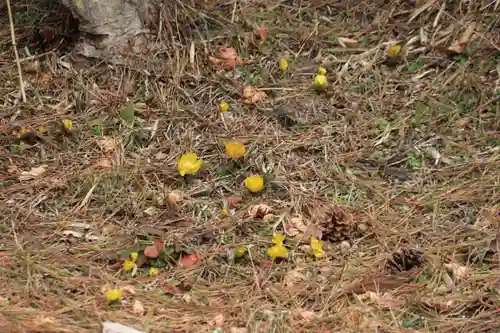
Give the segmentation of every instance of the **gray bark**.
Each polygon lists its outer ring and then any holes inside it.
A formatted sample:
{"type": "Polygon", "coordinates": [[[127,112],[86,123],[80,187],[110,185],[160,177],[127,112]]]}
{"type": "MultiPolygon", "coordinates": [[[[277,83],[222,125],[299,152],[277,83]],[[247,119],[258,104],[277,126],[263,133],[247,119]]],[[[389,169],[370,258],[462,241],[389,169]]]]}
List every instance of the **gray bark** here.
{"type": "Polygon", "coordinates": [[[126,57],[132,54],[136,54],[144,51],[146,47],[146,36],[148,31],[145,27],[146,22],[149,21],[147,0],[62,0],[63,4],[69,8],[73,14],[80,22],[79,28],[82,33],[82,37],[75,48],[75,52],[86,57],[100,58],[116,62],[123,62],[126,57]]]}

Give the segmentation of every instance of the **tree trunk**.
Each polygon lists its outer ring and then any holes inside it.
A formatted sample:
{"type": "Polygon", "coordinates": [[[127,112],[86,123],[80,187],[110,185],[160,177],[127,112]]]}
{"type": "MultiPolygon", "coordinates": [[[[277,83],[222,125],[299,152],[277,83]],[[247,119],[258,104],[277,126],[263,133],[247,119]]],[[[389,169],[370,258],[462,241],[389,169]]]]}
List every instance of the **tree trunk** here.
{"type": "Polygon", "coordinates": [[[114,62],[123,62],[129,55],[144,52],[146,47],[146,36],[148,31],[145,27],[149,21],[148,4],[148,0],[62,0],[63,4],[69,8],[75,18],[79,20],[79,27],[82,37],[76,46],[75,53],[88,57],[105,59],[114,62]]]}

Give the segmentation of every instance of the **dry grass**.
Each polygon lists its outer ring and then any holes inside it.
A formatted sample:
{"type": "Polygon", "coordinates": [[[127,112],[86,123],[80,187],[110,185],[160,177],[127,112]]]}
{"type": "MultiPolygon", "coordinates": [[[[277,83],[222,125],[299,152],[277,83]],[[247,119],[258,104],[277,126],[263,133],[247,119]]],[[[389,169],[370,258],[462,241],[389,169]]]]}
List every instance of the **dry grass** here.
{"type": "MultiPolygon", "coordinates": [[[[500,8],[497,1],[426,1],[430,7],[408,22],[419,10],[409,1],[254,1],[201,4],[194,8],[176,3],[164,7],[154,55],[136,56],[137,66],[127,67],[83,64],[82,69],[68,68],[63,48],[38,58],[39,68],[27,70],[35,61],[25,60],[28,104],[21,104],[6,15],[1,16],[1,88],[0,206],[1,332],[98,332],[104,319],[158,332],[500,332],[499,205],[500,198],[499,113],[500,8]],[[309,219],[308,210],[319,201],[344,205],[364,232],[349,241],[350,249],[329,243],[324,259],[311,261],[298,239],[291,240],[289,261],[271,264],[265,256],[272,234],[297,213],[309,219]],[[179,245],[202,254],[198,266],[187,270],[173,264],[161,269],[159,277],[149,277],[141,270],[136,278],[122,272],[116,254],[163,237],[168,246],[179,245]],[[389,276],[384,269],[387,258],[401,247],[417,248],[425,252],[426,266],[403,276],[389,276]],[[212,69],[205,53],[216,56],[219,45],[234,46],[243,59],[253,59],[253,63],[235,71],[212,69]],[[175,168],[176,160],[186,151],[194,151],[206,161],[206,171],[189,181],[182,180],[175,168]],[[423,30],[428,42],[409,46],[410,54],[394,67],[383,63],[387,43],[418,38],[423,30]],[[451,46],[474,20],[477,30],[466,49],[469,56],[449,59],[430,45],[451,46]],[[248,157],[236,168],[224,156],[223,141],[232,137],[247,144],[248,157]],[[20,145],[12,133],[20,127],[46,127],[46,144],[20,145]],[[256,107],[239,102],[244,83],[264,88],[270,98],[256,107]],[[327,96],[314,93],[309,85],[320,62],[327,66],[331,88],[327,96]],[[241,187],[242,178],[253,172],[266,175],[266,191],[249,196],[241,187]],[[270,205],[278,219],[271,223],[248,218],[247,207],[261,201],[270,205]],[[135,294],[126,291],[123,304],[106,305],[102,291],[104,286],[134,286],[135,294]],[[234,217],[220,218],[225,196],[240,195],[244,198],[234,217]],[[129,102],[136,102],[137,118],[133,129],[120,122],[120,109],[129,102]],[[157,203],[171,190],[181,190],[186,198],[175,208],[157,203]],[[250,257],[234,263],[227,257],[237,246],[250,246],[250,257]],[[19,173],[46,164],[44,176],[19,182],[19,173]],[[74,135],[62,136],[57,126],[62,117],[73,120],[74,135]],[[223,121],[216,106],[222,97],[230,102],[232,117],[223,121]],[[263,22],[268,36],[263,48],[258,49],[254,29],[263,22]],[[359,40],[360,44],[346,49],[338,44],[338,36],[359,40]],[[282,54],[288,57],[291,68],[284,75],[277,65],[282,54]],[[133,313],[134,300],[140,300],[147,312],[143,315],[133,313]],[[79,231],[77,222],[87,226],[79,237],[68,236],[66,231],[79,231]],[[175,281],[182,283],[173,295],[163,291],[175,281]],[[452,274],[445,264],[461,265],[452,274]],[[420,47],[429,49],[422,53],[410,52],[420,47]],[[356,291],[356,281],[365,281],[356,291]]],[[[18,44],[28,43],[34,21],[45,14],[33,3],[16,2],[18,44]]]]}

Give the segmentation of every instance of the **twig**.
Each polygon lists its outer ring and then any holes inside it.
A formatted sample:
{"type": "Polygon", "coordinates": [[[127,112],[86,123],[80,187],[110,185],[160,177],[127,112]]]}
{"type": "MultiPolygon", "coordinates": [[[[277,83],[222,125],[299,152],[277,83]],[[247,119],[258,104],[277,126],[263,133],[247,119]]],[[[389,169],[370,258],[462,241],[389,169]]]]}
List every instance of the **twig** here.
{"type": "Polygon", "coordinates": [[[10,0],[6,0],[7,7],[8,11],[9,20],[11,35],[11,39],[14,50],[15,57],[18,70],[19,80],[22,99],[25,104],[27,100],[24,87],[24,83],[22,75],[21,64],[20,64],[18,52],[16,42],[14,28],[14,24],[13,20],[11,7],[10,0]]]}

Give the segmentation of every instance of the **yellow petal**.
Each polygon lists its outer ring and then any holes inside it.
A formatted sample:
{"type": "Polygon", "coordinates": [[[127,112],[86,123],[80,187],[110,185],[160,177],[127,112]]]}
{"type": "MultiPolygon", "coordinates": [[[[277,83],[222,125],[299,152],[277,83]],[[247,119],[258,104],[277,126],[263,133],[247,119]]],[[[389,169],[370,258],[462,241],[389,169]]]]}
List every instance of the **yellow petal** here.
{"type": "Polygon", "coordinates": [[[62,123],[65,129],[67,130],[71,130],[72,128],[72,124],[71,120],[67,119],[63,119],[65,120],[62,120],[62,123]]]}
{"type": "Polygon", "coordinates": [[[401,50],[402,46],[398,44],[394,44],[396,45],[393,45],[388,48],[387,55],[390,57],[394,57],[398,56],[401,50]]]}
{"type": "Polygon", "coordinates": [[[153,267],[152,266],[149,270],[148,275],[154,277],[152,276],[157,276],[159,274],[159,270],[157,268],[153,267]]]}
{"type": "Polygon", "coordinates": [[[108,304],[113,302],[121,300],[122,296],[122,290],[120,289],[111,289],[106,292],[106,300],[108,304]]]}
{"type": "Polygon", "coordinates": [[[239,247],[234,250],[234,257],[237,258],[242,258],[245,254],[246,252],[246,248],[244,247],[239,247]]]}
{"type": "Polygon", "coordinates": [[[317,87],[321,88],[326,86],[327,84],[327,77],[325,75],[319,74],[315,76],[314,81],[314,85],[317,87]]]}
{"type": "Polygon", "coordinates": [[[244,157],[246,152],[245,146],[241,142],[235,141],[231,141],[227,143],[226,143],[225,147],[227,155],[232,158],[234,159],[238,159],[244,157]]]}
{"type": "Polygon", "coordinates": [[[320,75],[324,75],[322,76],[326,75],[327,71],[324,67],[320,66],[318,69],[318,74],[320,75]]]}
{"type": "Polygon", "coordinates": [[[288,62],[286,58],[284,57],[282,57],[279,62],[279,65],[282,71],[286,71],[288,68],[288,62]]]}
{"type": "Polygon", "coordinates": [[[260,192],[264,187],[264,180],[262,176],[258,175],[254,175],[247,177],[244,181],[244,186],[250,191],[256,193],[256,192],[260,192]]]}
{"type": "Polygon", "coordinates": [[[286,237],[285,235],[279,232],[273,234],[272,242],[277,245],[279,244],[283,244],[284,241],[286,237]]]}
{"type": "Polygon", "coordinates": [[[225,100],[221,100],[219,104],[219,106],[220,112],[224,113],[229,111],[229,105],[225,100]]]}
{"type": "Polygon", "coordinates": [[[129,272],[133,270],[134,269],[136,265],[134,261],[132,260],[125,260],[123,263],[123,269],[125,272],[129,272]]]}
{"type": "Polygon", "coordinates": [[[274,259],[279,258],[286,258],[288,257],[288,253],[287,250],[283,244],[278,244],[273,246],[268,249],[268,256],[274,259]]]}
{"type": "Polygon", "coordinates": [[[200,169],[203,163],[202,159],[198,159],[197,155],[192,152],[184,154],[179,160],[178,163],[178,170],[181,176],[183,176],[187,174],[196,174],[200,169]]]}
{"type": "Polygon", "coordinates": [[[323,256],[323,242],[314,237],[312,237],[311,240],[311,247],[313,251],[313,255],[317,258],[323,256]]]}
{"type": "Polygon", "coordinates": [[[138,252],[131,252],[130,255],[130,260],[134,262],[136,262],[136,261],[138,257],[138,252]]]}

